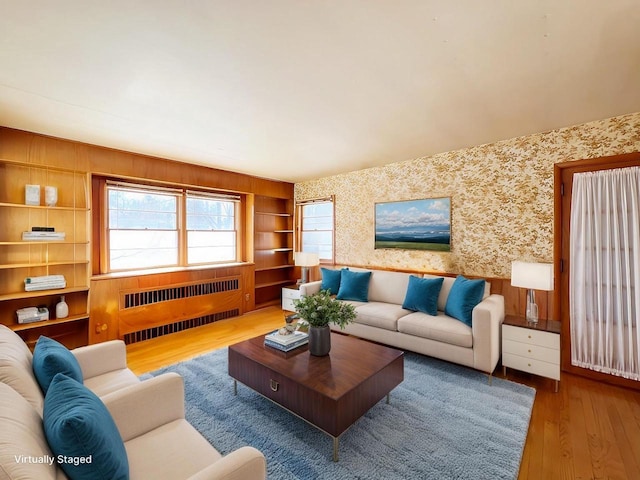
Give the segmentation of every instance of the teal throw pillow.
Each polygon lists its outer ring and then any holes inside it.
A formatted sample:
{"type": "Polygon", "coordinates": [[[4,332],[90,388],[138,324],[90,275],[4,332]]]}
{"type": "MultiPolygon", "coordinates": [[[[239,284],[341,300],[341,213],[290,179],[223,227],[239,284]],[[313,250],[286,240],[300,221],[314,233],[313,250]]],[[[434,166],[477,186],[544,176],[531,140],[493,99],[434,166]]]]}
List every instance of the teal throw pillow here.
{"type": "Polygon", "coordinates": [[[444,279],[442,278],[420,278],[410,274],[408,286],[402,308],[409,310],[418,311],[434,316],[437,316],[437,304],[438,298],[444,279]]]}
{"type": "Polygon", "coordinates": [[[58,373],[62,373],[82,383],[83,377],[81,368],[76,358],[65,346],[55,340],[44,336],[40,336],[34,348],[32,366],[34,374],[44,394],[46,394],[53,377],[58,373]]]}
{"type": "Polygon", "coordinates": [[[57,374],[52,381],[44,401],[43,426],[48,443],[61,468],[71,480],[122,479],[129,479],[129,464],[123,441],[115,423],[104,403],[90,390],[75,380],[63,374],[57,374]]]}
{"type": "Polygon", "coordinates": [[[342,300],[347,300],[364,302],[368,302],[368,291],[371,272],[356,272],[344,269],[341,272],[340,286],[336,298],[342,300]]]}
{"type": "Polygon", "coordinates": [[[344,268],[341,270],[329,269],[321,267],[322,282],[321,283],[321,290],[329,290],[331,295],[336,295],[339,290],[341,279],[341,274],[342,270],[348,270],[348,268],[344,268]]]}
{"type": "Polygon", "coordinates": [[[469,326],[472,326],[472,311],[482,300],[485,288],[485,280],[481,279],[475,280],[470,280],[461,275],[459,275],[454,282],[448,296],[445,308],[445,314],[461,321],[469,326]]]}

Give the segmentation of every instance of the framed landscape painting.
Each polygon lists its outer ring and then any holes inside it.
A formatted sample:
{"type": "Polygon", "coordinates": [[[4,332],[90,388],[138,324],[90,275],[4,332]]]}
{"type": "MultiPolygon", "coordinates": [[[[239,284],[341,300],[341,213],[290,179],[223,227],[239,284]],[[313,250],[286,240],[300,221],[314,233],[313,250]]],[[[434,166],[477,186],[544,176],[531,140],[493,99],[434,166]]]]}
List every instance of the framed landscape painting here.
{"type": "Polygon", "coordinates": [[[451,233],[450,197],[379,203],[375,203],[375,249],[407,249],[441,251],[446,252],[450,251],[451,233]]]}

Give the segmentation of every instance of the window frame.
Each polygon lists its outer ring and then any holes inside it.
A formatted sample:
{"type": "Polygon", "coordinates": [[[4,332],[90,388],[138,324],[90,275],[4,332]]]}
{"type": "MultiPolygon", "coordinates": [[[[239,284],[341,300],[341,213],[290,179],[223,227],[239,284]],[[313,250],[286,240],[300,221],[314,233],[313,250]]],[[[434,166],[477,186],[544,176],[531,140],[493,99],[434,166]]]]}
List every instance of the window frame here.
{"type": "MultiPolygon", "coordinates": [[[[94,270],[93,274],[125,274],[129,272],[151,272],[155,270],[172,269],[180,269],[196,267],[217,266],[242,262],[242,247],[241,242],[243,235],[241,230],[243,209],[243,196],[234,192],[230,192],[202,187],[167,185],[160,183],[116,178],[112,177],[97,177],[92,182],[93,188],[99,190],[94,192],[94,201],[98,201],[101,207],[98,213],[94,218],[98,220],[93,228],[94,238],[99,238],[99,244],[93,247],[93,255],[98,255],[99,261],[94,263],[99,267],[99,271],[94,270]],[[177,198],[176,218],[177,226],[177,264],[157,265],[147,267],[136,267],[124,269],[114,269],[110,266],[109,189],[116,186],[142,192],[173,193],[177,198]],[[224,260],[213,262],[188,262],[187,200],[188,197],[201,197],[233,202],[233,230],[235,242],[234,259],[224,260]]],[[[229,229],[223,232],[231,232],[229,229]]]]}
{"type": "MultiPolygon", "coordinates": [[[[303,212],[305,206],[322,203],[327,203],[331,204],[332,210],[331,241],[331,258],[319,258],[320,264],[331,265],[335,264],[335,225],[336,221],[335,208],[335,195],[330,195],[332,196],[297,201],[295,210],[296,216],[296,251],[302,251],[303,247],[303,243],[302,239],[304,231],[303,228],[304,219],[303,212]]],[[[320,230],[324,232],[328,230],[320,230]]]]}

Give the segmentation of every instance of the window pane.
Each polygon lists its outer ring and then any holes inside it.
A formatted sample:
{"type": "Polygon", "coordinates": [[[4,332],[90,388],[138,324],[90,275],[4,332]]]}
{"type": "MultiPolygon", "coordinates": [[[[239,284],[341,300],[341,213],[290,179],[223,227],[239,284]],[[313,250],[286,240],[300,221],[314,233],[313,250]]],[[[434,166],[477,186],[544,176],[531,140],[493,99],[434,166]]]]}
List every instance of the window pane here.
{"type": "Polygon", "coordinates": [[[187,230],[194,230],[206,231],[217,230],[235,230],[235,202],[198,197],[187,197],[187,230]]]}
{"type": "Polygon", "coordinates": [[[193,264],[199,263],[222,262],[236,261],[236,232],[188,232],[188,263],[193,264]]]}
{"type": "Polygon", "coordinates": [[[110,188],[108,197],[109,207],[109,229],[153,229],[157,230],[168,229],[176,230],[177,226],[177,197],[173,194],[166,194],[151,192],[125,190],[116,188],[110,188]]]}
{"type": "Polygon", "coordinates": [[[333,202],[325,202],[306,205],[302,206],[302,251],[316,253],[318,253],[320,259],[325,260],[331,260],[333,257],[333,202]]]}
{"type": "Polygon", "coordinates": [[[164,231],[146,230],[142,231],[128,230],[111,230],[109,239],[110,249],[110,270],[123,270],[178,265],[178,252],[177,248],[178,240],[177,231],[164,231]]]}

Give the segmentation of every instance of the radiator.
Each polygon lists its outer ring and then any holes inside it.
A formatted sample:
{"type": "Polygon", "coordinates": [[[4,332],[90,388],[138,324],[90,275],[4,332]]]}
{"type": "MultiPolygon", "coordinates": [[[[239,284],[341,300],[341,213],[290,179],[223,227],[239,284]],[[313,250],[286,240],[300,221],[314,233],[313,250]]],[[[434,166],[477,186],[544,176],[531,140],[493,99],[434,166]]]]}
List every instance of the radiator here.
{"type": "Polygon", "coordinates": [[[215,321],[240,315],[242,311],[242,292],[240,275],[166,286],[134,290],[124,290],[120,292],[119,323],[119,337],[130,343],[147,339],[211,323],[215,321]]]}

